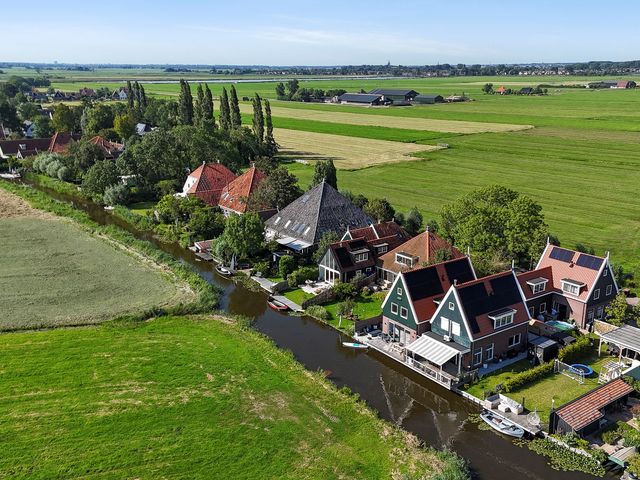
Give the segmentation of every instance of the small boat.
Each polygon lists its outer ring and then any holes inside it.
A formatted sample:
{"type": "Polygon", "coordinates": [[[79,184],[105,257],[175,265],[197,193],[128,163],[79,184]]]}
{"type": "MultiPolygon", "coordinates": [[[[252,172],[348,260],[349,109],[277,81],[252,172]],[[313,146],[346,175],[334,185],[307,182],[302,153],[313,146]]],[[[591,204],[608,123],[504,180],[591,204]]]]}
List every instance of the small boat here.
{"type": "Polygon", "coordinates": [[[227,277],[228,277],[232,276],[233,272],[229,269],[225,267],[221,264],[217,264],[215,268],[216,272],[222,276],[227,277]]]}
{"type": "Polygon", "coordinates": [[[362,343],[356,342],[341,342],[344,347],[356,349],[368,349],[368,345],[362,343]]]}
{"type": "Polygon", "coordinates": [[[524,435],[524,430],[511,421],[504,419],[493,414],[490,412],[486,411],[480,414],[481,419],[494,429],[499,432],[513,437],[520,438],[524,435]]]}
{"type": "Polygon", "coordinates": [[[268,302],[267,302],[269,307],[274,310],[279,311],[286,311],[290,308],[285,304],[279,301],[274,299],[273,297],[269,297],[268,302]]]}
{"type": "Polygon", "coordinates": [[[109,211],[115,210],[114,209],[114,207],[112,206],[104,206],[104,210],[109,211]]]}

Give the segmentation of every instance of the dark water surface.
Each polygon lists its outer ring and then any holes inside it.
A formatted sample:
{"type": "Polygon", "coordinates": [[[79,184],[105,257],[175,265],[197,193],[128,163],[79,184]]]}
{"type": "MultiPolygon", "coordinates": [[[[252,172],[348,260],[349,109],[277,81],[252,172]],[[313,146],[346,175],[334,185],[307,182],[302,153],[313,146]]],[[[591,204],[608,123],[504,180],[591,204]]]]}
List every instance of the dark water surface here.
{"type": "Polygon", "coordinates": [[[477,406],[419,375],[375,351],[361,352],[342,348],[341,341],[346,339],[334,329],[307,317],[284,315],[273,311],[266,306],[266,294],[252,292],[216,274],[211,263],[199,261],[192,252],[177,245],[160,242],[147,232],[137,230],[90,201],[58,193],[42,186],[33,185],[59,200],[69,202],[88,213],[96,223],[118,225],[141,239],[149,241],[181,261],[194,267],[204,279],[224,289],[220,307],[226,311],[255,318],[255,328],[269,337],[281,348],[289,350],[309,370],[331,370],[330,378],[338,387],[347,386],[362,397],[383,418],[415,434],[426,443],[439,449],[449,447],[471,463],[473,478],[489,480],[573,480],[595,478],[581,473],[558,472],[550,468],[543,457],[515,445],[508,439],[489,431],[482,431],[475,425],[467,421],[468,413],[478,413],[477,406]]]}

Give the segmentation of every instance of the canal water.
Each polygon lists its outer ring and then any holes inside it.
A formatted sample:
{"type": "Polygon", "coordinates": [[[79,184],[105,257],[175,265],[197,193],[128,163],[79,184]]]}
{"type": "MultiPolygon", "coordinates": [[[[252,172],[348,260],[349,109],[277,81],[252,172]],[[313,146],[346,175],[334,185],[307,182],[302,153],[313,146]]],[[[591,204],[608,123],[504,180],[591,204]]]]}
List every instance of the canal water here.
{"type": "Polygon", "coordinates": [[[426,443],[438,449],[448,447],[470,462],[473,478],[488,480],[546,480],[550,479],[571,480],[595,478],[581,473],[559,472],[550,468],[543,457],[513,444],[511,440],[489,431],[483,431],[467,420],[468,414],[478,412],[477,406],[432,382],[375,351],[363,352],[342,348],[341,342],[347,339],[335,330],[311,318],[276,313],[266,306],[266,294],[252,292],[215,273],[212,264],[200,261],[192,252],[177,245],[160,242],[147,232],[139,231],[91,201],[60,193],[38,185],[31,184],[59,200],[70,203],[88,213],[99,224],[119,226],[143,240],[148,240],[177,259],[194,267],[204,279],[222,288],[221,309],[231,313],[245,315],[256,319],[254,328],[269,337],[281,348],[290,350],[298,361],[314,372],[319,369],[331,371],[330,379],[339,387],[347,386],[356,393],[383,418],[413,433],[426,443]]]}

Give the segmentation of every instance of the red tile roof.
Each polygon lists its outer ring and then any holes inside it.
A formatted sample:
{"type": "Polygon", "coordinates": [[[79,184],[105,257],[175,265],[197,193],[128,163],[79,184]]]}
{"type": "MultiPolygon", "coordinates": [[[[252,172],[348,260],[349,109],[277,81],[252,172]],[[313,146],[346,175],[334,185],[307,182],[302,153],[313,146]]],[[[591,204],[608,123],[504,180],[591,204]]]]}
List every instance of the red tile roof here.
{"type": "Polygon", "coordinates": [[[56,132],[51,139],[48,151],[51,153],[59,153],[64,154],[68,152],[70,144],[74,141],[80,140],[81,136],[76,134],[61,132],[56,132]]]}
{"type": "Polygon", "coordinates": [[[517,276],[519,282],[522,290],[527,300],[547,294],[557,290],[553,287],[553,271],[551,266],[546,267],[536,270],[532,270],[527,272],[519,273],[517,276]],[[543,291],[534,295],[532,287],[526,282],[539,278],[543,278],[547,280],[543,291]]]}
{"type": "Polygon", "coordinates": [[[389,250],[393,249],[411,238],[411,236],[399,225],[393,221],[392,221],[368,225],[370,226],[354,229],[350,229],[348,232],[352,239],[363,238],[369,241],[375,241],[383,238],[387,239],[388,247],[389,250]]]}
{"type": "Polygon", "coordinates": [[[219,206],[222,208],[228,209],[238,213],[245,213],[248,207],[248,199],[258,186],[266,177],[264,173],[252,166],[251,168],[228,184],[224,189],[220,197],[219,206]]]}
{"type": "MultiPolygon", "coordinates": [[[[569,253],[570,259],[566,262],[549,257],[554,247],[553,245],[547,245],[535,270],[543,269],[551,266],[553,274],[553,288],[558,291],[562,291],[562,279],[569,279],[583,283],[585,286],[581,288],[580,293],[576,298],[586,301],[592,288],[597,281],[600,271],[578,265],[576,263],[579,256],[584,254],[575,251],[563,249],[569,253]]],[[[601,259],[604,263],[606,259],[602,257],[594,257],[601,259]]]]}
{"type": "Polygon", "coordinates": [[[618,378],[591,391],[579,398],[559,408],[555,413],[572,428],[577,431],[585,427],[604,416],[601,410],[608,405],[635,391],[632,387],[620,378],[618,378]]]}
{"type": "Polygon", "coordinates": [[[380,257],[379,266],[384,269],[397,273],[405,271],[412,270],[405,264],[396,263],[396,253],[403,253],[417,258],[413,268],[419,267],[426,263],[432,262],[437,251],[443,249],[449,250],[451,254],[451,259],[462,258],[464,254],[434,233],[429,231],[425,231],[407,241],[380,257]]]}
{"type": "Polygon", "coordinates": [[[124,150],[124,145],[116,142],[112,142],[100,136],[93,136],[88,142],[96,145],[102,149],[105,156],[105,158],[112,158],[120,153],[124,150]]]}
{"type": "Polygon", "coordinates": [[[217,206],[222,192],[236,177],[228,168],[219,163],[214,163],[204,164],[204,163],[189,175],[184,187],[193,182],[185,193],[195,195],[207,204],[211,206],[217,206]]]}

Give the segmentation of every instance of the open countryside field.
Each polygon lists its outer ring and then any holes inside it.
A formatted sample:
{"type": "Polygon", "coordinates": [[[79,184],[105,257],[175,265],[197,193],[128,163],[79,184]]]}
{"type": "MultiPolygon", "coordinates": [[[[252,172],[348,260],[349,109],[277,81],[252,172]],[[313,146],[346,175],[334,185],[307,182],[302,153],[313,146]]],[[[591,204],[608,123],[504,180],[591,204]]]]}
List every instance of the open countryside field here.
{"type": "Polygon", "coordinates": [[[278,349],[261,336],[220,318],[162,318],[138,324],[113,324],[96,327],[0,335],[0,450],[0,478],[197,478],[378,479],[401,478],[463,478],[436,474],[455,469],[443,455],[419,448],[415,439],[383,422],[352,397],[342,395],[318,375],[306,371],[291,355],[278,349]]]}
{"type": "Polygon", "coordinates": [[[280,152],[283,157],[293,160],[312,161],[329,158],[333,159],[337,168],[344,169],[357,169],[381,164],[394,163],[415,159],[411,155],[421,151],[435,151],[441,147],[408,143],[404,143],[380,140],[364,139],[345,136],[283,129],[274,129],[274,136],[281,148],[280,152]]]}
{"type": "Polygon", "coordinates": [[[158,305],[170,305],[193,298],[193,294],[184,286],[176,282],[165,273],[133,256],[118,250],[116,246],[81,230],[70,222],[31,208],[24,201],[0,188],[0,289],[3,293],[2,312],[0,319],[0,330],[9,330],[95,323],[120,315],[136,312],[158,305]]]}

